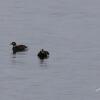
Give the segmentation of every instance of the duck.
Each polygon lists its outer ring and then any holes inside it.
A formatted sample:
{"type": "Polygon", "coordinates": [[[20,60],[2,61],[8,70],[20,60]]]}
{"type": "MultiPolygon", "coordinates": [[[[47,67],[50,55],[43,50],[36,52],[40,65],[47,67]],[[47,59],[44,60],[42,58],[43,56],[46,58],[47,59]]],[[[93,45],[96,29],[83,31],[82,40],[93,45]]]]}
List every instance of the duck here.
{"type": "Polygon", "coordinates": [[[17,45],[16,42],[12,42],[11,45],[13,46],[12,51],[13,49],[13,54],[15,54],[17,52],[21,52],[26,51],[28,47],[24,45],[17,45]]]}
{"type": "Polygon", "coordinates": [[[50,53],[47,51],[43,49],[41,49],[37,55],[39,58],[43,60],[43,59],[47,59],[48,58],[50,53]]]}

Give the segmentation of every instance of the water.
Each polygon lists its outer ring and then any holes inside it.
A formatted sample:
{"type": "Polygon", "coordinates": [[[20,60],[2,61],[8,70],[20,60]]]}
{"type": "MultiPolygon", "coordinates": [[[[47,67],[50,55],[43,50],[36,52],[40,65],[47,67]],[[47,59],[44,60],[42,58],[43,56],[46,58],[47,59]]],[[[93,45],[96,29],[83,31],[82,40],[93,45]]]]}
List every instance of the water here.
{"type": "Polygon", "coordinates": [[[99,0],[1,0],[0,3],[0,100],[99,100],[100,98],[100,8],[100,4],[99,0]],[[23,44],[27,45],[29,49],[28,52],[19,53],[15,55],[12,55],[11,46],[9,45],[12,41],[16,41],[19,44],[23,44]],[[37,53],[42,47],[50,52],[50,58],[44,61],[45,62],[40,61],[37,57],[37,53]]]}

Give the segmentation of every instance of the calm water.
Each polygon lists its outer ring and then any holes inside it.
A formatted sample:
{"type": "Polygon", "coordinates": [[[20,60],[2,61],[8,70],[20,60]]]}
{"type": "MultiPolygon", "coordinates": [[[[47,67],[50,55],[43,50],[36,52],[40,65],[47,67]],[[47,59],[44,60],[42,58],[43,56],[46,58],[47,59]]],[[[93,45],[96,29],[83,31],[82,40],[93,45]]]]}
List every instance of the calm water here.
{"type": "Polygon", "coordinates": [[[0,100],[100,100],[100,41],[100,0],[1,0],[0,3],[0,100]],[[19,53],[15,55],[12,55],[11,48],[13,48],[9,45],[12,41],[16,41],[19,45],[20,43],[25,44],[30,47],[29,48],[28,52],[19,53]],[[37,58],[37,53],[42,47],[50,52],[50,58],[42,62],[37,58]]]}

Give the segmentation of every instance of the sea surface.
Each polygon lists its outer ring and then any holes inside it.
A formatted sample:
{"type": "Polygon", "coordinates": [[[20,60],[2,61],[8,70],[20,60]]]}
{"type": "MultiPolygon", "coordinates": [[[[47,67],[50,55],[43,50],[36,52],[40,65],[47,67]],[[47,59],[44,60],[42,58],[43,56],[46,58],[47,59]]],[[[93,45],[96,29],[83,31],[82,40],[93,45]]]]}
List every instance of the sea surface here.
{"type": "Polygon", "coordinates": [[[0,100],[100,100],[100,1],[98,0],[0,0],[0,100]],[[17,53],[16,55],[12,55],[12,47],[10,44],[13,40],[18,44],[23,44],[27,45],[29,50],[26,52],[17,53]],[[42,48],[50,52],[50,56],[47,60],[42,61],[38,59],[37,54],[42,48]]]}

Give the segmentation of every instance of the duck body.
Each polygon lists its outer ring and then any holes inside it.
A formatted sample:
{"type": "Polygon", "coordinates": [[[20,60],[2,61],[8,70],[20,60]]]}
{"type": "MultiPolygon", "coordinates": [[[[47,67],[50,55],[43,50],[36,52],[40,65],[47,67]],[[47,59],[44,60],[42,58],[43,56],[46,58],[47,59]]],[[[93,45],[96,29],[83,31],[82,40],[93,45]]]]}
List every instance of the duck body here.
{"type": "Polygon", "coordinates": [[[49,52],[42,49],[38,54],[37,56],[41,59],[47,59],[49,56],[49,52]]]}
{"type": "Polygon", "coordinates": [[[15,44],[17,43],[13,42],[10,44],[13,45],[12,51],[13,49],[13,54],[15,54],[17,52],[21,52],[26,51],[28,47],[24,45],[17,45],[15,44]]]}

